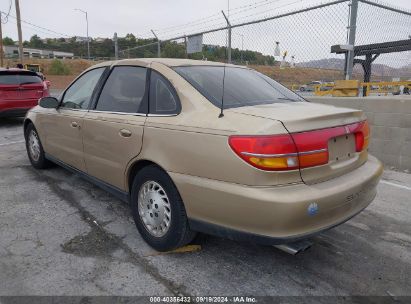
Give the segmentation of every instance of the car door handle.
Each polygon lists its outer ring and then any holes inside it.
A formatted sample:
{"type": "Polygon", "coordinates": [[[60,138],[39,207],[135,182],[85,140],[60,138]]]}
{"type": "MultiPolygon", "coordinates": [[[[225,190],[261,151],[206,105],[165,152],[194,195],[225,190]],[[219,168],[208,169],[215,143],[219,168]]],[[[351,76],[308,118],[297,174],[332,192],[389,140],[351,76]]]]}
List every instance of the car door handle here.
{"type": "Polygon", "coordinates": [[[125,129],[121,129],[119,133],[121,135],[119,136],[126,137],[130,137],[132,134],[133,133],[129,130],[125,129]]]}
{"type": "Polygon", "coordinates": [[[80,127],[79,126],[77,122],[73,121],[71,123],[71,127],[76,128],[80,127]]]}

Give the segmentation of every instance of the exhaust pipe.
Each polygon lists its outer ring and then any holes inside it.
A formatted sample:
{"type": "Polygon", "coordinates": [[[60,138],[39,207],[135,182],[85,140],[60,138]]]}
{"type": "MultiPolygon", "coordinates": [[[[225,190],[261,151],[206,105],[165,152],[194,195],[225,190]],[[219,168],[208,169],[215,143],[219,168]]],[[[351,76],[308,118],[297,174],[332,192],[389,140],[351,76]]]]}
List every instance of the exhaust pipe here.
{"type": "Polygon", "coordinates": [[[307,240],[303,240],[299,241],[290,243],[275,245],[274,246],[274,247],[283,251],[287,253],[292,255],[296,255],[301,252],[305,251],[310,248],[313,244],[311,241],[307,240]]]}

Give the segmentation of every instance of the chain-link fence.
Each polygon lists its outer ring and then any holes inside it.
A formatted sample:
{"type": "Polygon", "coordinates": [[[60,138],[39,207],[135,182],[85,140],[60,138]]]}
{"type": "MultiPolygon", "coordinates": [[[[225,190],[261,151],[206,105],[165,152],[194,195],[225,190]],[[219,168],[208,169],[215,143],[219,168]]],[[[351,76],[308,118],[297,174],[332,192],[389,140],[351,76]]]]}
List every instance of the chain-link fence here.
{"type": "MultiPolygon", "coordinates": [[[[244,17],[241,10],[234,11],[230,16],[228,24],[223,14],[214,15],[213,26],[208,25],[210,20],[188,23],[182,33],[180,28],[170,28],[159,35],[160,42],[155,39],[141,40],[138,47],[120,50],[120,58],[151,57],[186,58],[227,62],[251,66],[290,87],[303,91],[311,91],[317,83],[327,83],[346,78],[347,72],[352,79],[364,80],[364,70],[362,65],[368,57],[373,60],[369,80],[373,81],[390,80],[411,80],[411,11],[388,6],[379,2],[366,0],[334,0],[318,5],[296,9],[292,11],[285,11],[277,6],[275,15],[254,20],[260,14],[256,13],[244,17]],[[203,46],[196,53],[187,52],[187,45],[192,37],[199,37],[203,46]],[[352,45],[356,46],[375,44],[367,47],[365,51],[359,52],[352,45]],[[332,45],[341,45],[340,52],[331,52],[332,45]],[[406,43],[397,48],[393,42],[402,40],[406,43]],[[350,74],[350,55],[355,66],[350,74]],[[382,52],[380,43],[389,43],[382,52]],[[370,51],[371,57],[366,56],[370,51]]],[[[265,14],[271,14],[268,9],[265,14]]]]}

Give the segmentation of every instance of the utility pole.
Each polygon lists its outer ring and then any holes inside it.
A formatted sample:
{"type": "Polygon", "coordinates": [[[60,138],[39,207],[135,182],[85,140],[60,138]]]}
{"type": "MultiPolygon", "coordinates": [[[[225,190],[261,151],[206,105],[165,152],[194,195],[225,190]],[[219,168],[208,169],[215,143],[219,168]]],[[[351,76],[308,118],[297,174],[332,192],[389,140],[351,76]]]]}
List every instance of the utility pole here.
{"type": "Polygon", "coordinates": [[[3,56],[4,58],[3,49],[3,44],[2,27],[2,14],[3,14],[0,10],[0,67],[3,67],[3,56]]]}
{"type": "Polygon", "coordinates": [[[24,57],[23,48],[23,40],[22,35],[21,22],[20,9],[19,0],[15,0],[16,17],[17,21],[18,36],[19,42],[19,55],[20,63],[23,64],[23,55],[24,57]]]}
{"type": "Polygon", "coordinates": [[[350,22],[348,28],[348,44],[353,48],[347,52],[346,55],[346,73],[345,77],[347,81],[348,80],[351,79],[352,75],[353,68],[354,62],[354,55],[355,57],[354,51],[356,32],[356,26],[358,10],[358,0],[353,0],[349,3],[350,9],[350,22]]]}
{"type": "Polygon", "coordinates": [[[158,58],[161,58],[161,47],[160,43],[161,43],[159,39],[153,30],[151,30],[151,31],[156,39],[157,39],[157,48],[158,58]]]}
{"type": "Polygon", "coordinates": [[[118,40],[117,33],[114,33],[114,39],[113,37],[114,43],[115,54],[115,58],[117,61],[119,57],[118,50],[118,40]]]}
{"type": "Polygon", "coordinates": [[[223,10],[222,13],[227,23],[228,31],[228,42],[227,51],[228,63],[231,63],[231,25],[228,18],[227,17],[224,12],[223,10]]]}
{"type": "Polygon", "coordinates": [[[87,43],[87,49],[88,59],[90,59],[90,43],[89,32],[88,15],[87,11],[85,11],[81,9],[76,8],[75,10],[81,12],[85,14],[86,22],[86,27],[87,43]]]}

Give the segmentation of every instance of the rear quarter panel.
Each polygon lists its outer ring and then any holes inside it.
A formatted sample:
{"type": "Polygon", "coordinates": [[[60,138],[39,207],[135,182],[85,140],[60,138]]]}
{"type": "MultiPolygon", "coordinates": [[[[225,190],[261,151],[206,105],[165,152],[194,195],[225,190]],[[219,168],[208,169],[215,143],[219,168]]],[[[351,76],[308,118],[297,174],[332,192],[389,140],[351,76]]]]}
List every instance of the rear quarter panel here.
{"type": "Polygon", "coordinates": [[[148,116],[144,132],[143,147],[141,153],[130,162],[127,173],[135,162],[142,159],[152,161],[160,166],[166,171],[217,180],[248,185],[262,186],[295,183],[301,182],[300,174],[298,170],[286,172],[270,172],[256,169],[239,158],[231,149],[228,143],[228,136],[238,134],[250,135],[255,134],[283,134],[287,132],[281,122],[235,113],[226,113],[223,118],[218,118],[221,110],[214,106],[180,76],[169,68],[161,64],[153,63],[151,67],[168,78],[175,88],[182,104],[182,111],[179,115],[166,117],[148,116]]]}

